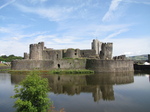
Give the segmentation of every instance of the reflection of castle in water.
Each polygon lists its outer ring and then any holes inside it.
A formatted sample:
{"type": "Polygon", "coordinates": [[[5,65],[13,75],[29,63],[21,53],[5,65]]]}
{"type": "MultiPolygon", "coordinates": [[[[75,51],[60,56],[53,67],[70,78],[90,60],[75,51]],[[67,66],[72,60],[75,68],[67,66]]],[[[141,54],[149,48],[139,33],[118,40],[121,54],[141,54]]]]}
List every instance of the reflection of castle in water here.
{"type": "MultiPolygon", "coordinates": [[[[88,93],[92,93],[93,95],[94,101],[96,102],[102,99],[105,100],[112,100],[116,99],[114,97],[113,85],[116,84],[116,85],[123,84],[133,83],[134,81],[134,76],[133,72],[128,72],[130,73],[107,73],[91,75],[80,75],[82,76],[74,75],[45,75],[42,77],[48,78],[50,87],[51,87],[51,91],[55,93],[56,94],[66,94],[70,95],[79,94],[82,92],[88,93]]],[[[13,83],[17,83],[21,81],[25,76],[16,75],[12,75],[11,78],[11,82],[13,83]]]]}

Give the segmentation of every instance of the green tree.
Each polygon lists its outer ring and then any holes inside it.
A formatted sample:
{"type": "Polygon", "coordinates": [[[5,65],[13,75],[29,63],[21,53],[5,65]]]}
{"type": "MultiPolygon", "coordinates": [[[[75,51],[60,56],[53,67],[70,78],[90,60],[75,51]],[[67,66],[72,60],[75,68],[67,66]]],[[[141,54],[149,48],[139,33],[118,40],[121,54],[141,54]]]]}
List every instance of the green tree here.
{"type": "Polygon", "coordinates": [[[39,76],[35,71],[33,72],[29,75],[18,85],[16,85],[14,90],[16,94],[13,96],[11,97],[13,98],[17,98],[16,102],[15,103],[14,107],[17,108],[17,112],[46,112],[50,107],[51,103],[49,97],[48,99],[48,94],[47,94],[49,90],[48,84],[48,80],[39,76]]]}

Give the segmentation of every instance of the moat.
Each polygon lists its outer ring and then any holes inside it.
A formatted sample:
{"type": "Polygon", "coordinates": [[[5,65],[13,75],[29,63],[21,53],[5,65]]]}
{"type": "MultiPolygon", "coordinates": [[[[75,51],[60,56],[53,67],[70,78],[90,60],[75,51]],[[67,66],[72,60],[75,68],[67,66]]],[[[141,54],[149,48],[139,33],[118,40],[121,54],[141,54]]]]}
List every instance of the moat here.
{"type": "MultiPolygon", "coordinates": [[[[64,108],[66,112],[149,112],[150,110],[149,103],[150,105],[150,73],[137,73],[130,72],[126,73],[102,73],[91,75],[70,75],[45,75],[42,77],[48,78],[50,87],[51,87],[51,91],[49,93],[49,98],[53,101],[54,105],[56,108],[56,110],[61,110],[59,109],[64,108]]],[[[16,110],[12,107],[15,100],[9,97],[15,94],[13,90],[15,85],[19,83],[21,80],[25,78],[25,76],[23,75],[13,75],[6,73],[0,73],[0,100],[1,98],[0,107],[0,112],[12,112],[16,110]]]]}

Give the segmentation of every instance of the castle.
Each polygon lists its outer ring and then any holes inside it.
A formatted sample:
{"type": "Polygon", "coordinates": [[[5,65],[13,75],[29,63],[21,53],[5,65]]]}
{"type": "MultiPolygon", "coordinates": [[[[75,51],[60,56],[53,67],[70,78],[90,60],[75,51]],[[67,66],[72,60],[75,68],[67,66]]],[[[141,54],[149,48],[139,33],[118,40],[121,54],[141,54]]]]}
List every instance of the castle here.
{"type": "Polygon", "coordinates": [[[43,70],[62,69],[88,69],[93,70],[96,72],[118,72],[129,71],[133,71],[133,62],[129,60],[126,60],[124,55],[120,56],[117,56],[113,58],[112,59],[113,43],[103,43],[96,39],[95,38],[91,44],[91,49],[82,50],[78,49],[68,48],[70,49],[65,49],[55,50],[51,48],[47,48],[44,46],[44,42],[40,42],[37,44],[31,44],[30,47],[29,54],[25,53],[24,54],[24,59],[22,60],[16,60],[12,61],[11,66],[12,64],[11,68],[14,70],[31,70],[36,69],[43,70]]]}

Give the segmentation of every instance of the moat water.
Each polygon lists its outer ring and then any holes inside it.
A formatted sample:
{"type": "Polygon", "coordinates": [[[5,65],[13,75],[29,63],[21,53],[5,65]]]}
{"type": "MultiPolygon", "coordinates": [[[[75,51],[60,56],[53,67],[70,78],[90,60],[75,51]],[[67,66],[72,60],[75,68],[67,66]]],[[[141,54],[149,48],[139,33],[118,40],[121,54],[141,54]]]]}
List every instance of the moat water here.
{"type": "MultiPolygon", "coordinates": [[[[102,74],[86,75],[75,75],[71,76],[67,75],[45,75],[42,77],[48,78],[50,87],[51,87],[51,91],[49,93],[49,97],[53,103],[55,107],[55,110],[59,110],[63,108],[64,108],[65,112],[150,112],[150,73],[116,73],[118,74],[112,73],[100,73],[102,74]]],[[[0,73],[0,112],[11,112],[15,111],[15,108],[13,108],[14,102],[15,100],[9,97],[15,94],[13,90],[15,85],[19,83],[21,80],[25,78],[25,76],[23,75],[13,75],[6,73],[0,73]]]]}

